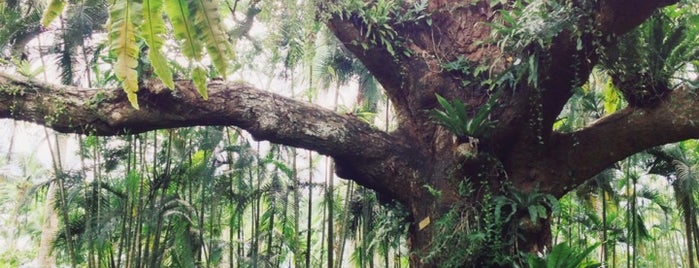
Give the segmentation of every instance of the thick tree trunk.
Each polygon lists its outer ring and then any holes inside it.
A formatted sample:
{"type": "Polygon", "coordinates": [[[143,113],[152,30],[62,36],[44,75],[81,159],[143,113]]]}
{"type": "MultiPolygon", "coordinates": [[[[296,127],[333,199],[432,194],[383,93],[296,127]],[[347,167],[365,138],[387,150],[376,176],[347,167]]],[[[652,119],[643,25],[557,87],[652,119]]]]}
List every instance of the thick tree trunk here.
{"type": "MultiPolygon", "coordinates": [[[[489,2],[430,0],[422,12],[430,18],[413,22],[387,21],[396,37],[390,49],[375,35],[367,35],[368,24],[357,14],[331,15],[327,25],[349,51],[355,54],[381,83],[397,113],[399,128],[391,133],[378,130],[356,118],[256,89],[246,84],[215,81],[209,84],[209,101],[202,101],[190,81],[177,81],[175,94],[160,84],[147,82],[139,92],[140,111],[132,109],[121,90],[89,90],[48,85],[0,73],[0,118],[12,118],[47,125],[59,131],[103,135],[144,132],[155,129],[200,125],[233,125],[245,129],[258,139],[312,150],[333,157],[338,175],[376,191],[383,200],[393,199],[404,205],[410,213],[411,263],[413,267],[434,267],[464,251],[479,247],[498,247],[503,255],[516,256],[518,251],[534,252],[550,245],[549,219],[532,222],[527,212],[513,205],[496,207],[514,192],[531,195],[535,189],[559,197],[620,159],[649,147],[699,136],[699,125],[693,121],[699,116],[698,96],[688,89],[675,89],[654,107],[623,109],[580,130],[569,133],[554,132],[553,124],[576,87],[586,80],[604,45],[612,45],[616,37],[634,28],[659,8],[677,2],[673,0],[628,0],[570,1],[572,16],[567,18],[578,32],[566,28],[555,35],[545,47],[527,47],[532,53],[504,51],[487,41],[492,35],[490,24],[495,23],[502,5],[491,6],[489,2]],[[488,120],[498,124],[486,134],[478,137],[457,137],[434,122],[428,112],[439,107],[434,94],[465,103],[472,115],[492,97],[497,99],[488,120]],[[479,81],[507,72],[514,63],[530,57],[539,64],[531,83],[516,81],[492,92],[479,81]],[[445,226],[457,227],[449,232],[466,235],[460,244],[446,245],[445,251],[428,258],[443,237],[445,226]],[[444,65],[464,59],[471,72],[447,70],[444,65]],[[479,67],[493,71],[486,77],[475,75],[472,71],[479,67]]],[[[497,265],[492,252],[475,252],[456,266],[497,265]]],[[[397,1],[405,4],[405,13],[413,7],[413,1],[397,1]]],[[[320,5],[334,5],[332,1],[320,5]]]]}
{"type": "MultiPolygon", "coordinates": [[[[663,114],[630,108],[599,121],[591,128],[568,134],[553,132],[553,124],[575,88],[585,81],[596,63],[599,46],[612,45],[614,35],[625,33],[642,22],[658,8],[671,4],[675,1],[647,1],[642,4],[624,0],[603,0],[594,5],[574,1],[570,4],[581,13],[572,23],[590,31],[577,36],[566,30],[556,34],[550,45],[537,54],[531,53],[538,63],[537,84],[518,83],[498,89],[505,93],[498,95],[483,87],[472,73],[446,70],[445,65],[462,58],[471,70],[484,66],[493,71],[491,78],[508,70],[513,62],[504,59],[523,56],[514,51],[502,51],[494,45],[482,45],[492,35],[489,23],[497,23],[499,5],[492,6],[485,2],[459,3],[438,0],[430,1],[425,12],[430,15],[430,23],[418,22],[409,26],[399,24],[391,25],[397,31],[402,47],[392,47],[396,55],[365,34],[365,24],[336,17],[328,23],[332,31],[372,72],[384,87],[397,112],[400,127],[397,133],[404,137],[422,161],[400,191],[411,193],[409,199],[401,200],[411,212],[410,240],[412,249],[411,264],[415,267],[443,265],[444,259],[423,260],[435,246],[435,238],[441,231],[434,224],[448,216],[458,205],[467,209],[488,209],[482,202],[488,196],[507,195],[511,188],[530,195],[536,188],[559,197],[606,167],[646,145],[662,141],[661,134],[645,133],[635,138],[632,134],[616,135],[631,130],[643,132],[660,129],[643,127],[649,117],[658,116],[658,123],[663,114]],[[450,100],[461,100],[474,113],[492,97],[497,95],[496,109],[489,116],[498,124],[487,136],[478,137],[479,143],[466,143],[471,137],[458,137],[436,125],[427,112],[438,107],[434,95],[439,94],[450,100]],[[466,183],[475,188],[474,196],[462,196],[458,189],[466,183]],[[634,3],[638,10],[627,12],[626,5],[634,3]],[[581,151],[593,151],[594,155],[580,155],[581,151]],[[638,113],[644,113],[643,120],[639,120],[638,113]],[[402,55],[400,51],[408,51],[409,56],[402,55]],[[602,136],[612,138],[605,142],[602,136]],[[367,48],[366,44],[379,44],[367,48]]],[[[502,249],[516,256],[518,251],[537,252],[550,247],[550,218],[533,224],[526,212],[514,210],[515,216],[499,230],[504,237],[516,232],[516,237],[504,242],[511,247],[502,249]]],[[[494,231],[473,227],[483,223],[484,212],[478,220],[466,220],[474,229],[453,231],[494,231]]],[[[477,258],[470,265],[483,265],[477,258]]],[[[467,249],[449,248],[455,251],[467,249]]]]}

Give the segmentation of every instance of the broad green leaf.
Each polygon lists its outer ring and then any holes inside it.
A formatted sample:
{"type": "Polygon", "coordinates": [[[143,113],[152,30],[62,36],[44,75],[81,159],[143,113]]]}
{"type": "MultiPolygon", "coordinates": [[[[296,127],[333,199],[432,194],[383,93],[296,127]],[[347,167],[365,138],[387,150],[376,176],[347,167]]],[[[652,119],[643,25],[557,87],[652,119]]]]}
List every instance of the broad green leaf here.
{"type": "Polygon", "coordinates": [[[456,112],[455,116],[459,121],[464,122],[468,120],[468,117],[465,105],[462,101],[458,100],[454,100],[454,104],[455,112],[456,112]]]}
{"type": "Polygon", "coordinates": [[[161,51],[163,44],[165,29],[164,21],[162,17],[163,8],[163,4],[162,0],[143,0],[144,9],[143,11],[144,23],[142,27],[142,34],[145,41],[149,48],[149,59],[153,68],[154,73],[160,78],[167,87],[173,89],[174,85],[173,77],[166,58],[164,56],[161,51]]]}
{"type": "Polygon", "coordinates": [[[621,104],[621,97],[618,91],[614,86],[610,78],[605,87],[604,92],[604,108],[606,114],[610,114],[616,112],[620,108],[621,104]]]}
{"type": "Polygon", "coordinates": [[[49,4],[48,5],[44,11],[41,21],[41,24],[45,27],[46,27],[56,18],[61,14],[64,9],[66,2],[65,0],[50,0],[49,4]]]}
{"type": "Polygon", "coordinates": [[[116,56],[117,59],[112,69],[118,80],[122,82],[122,86],[132,106],[137,109],[139,108],[137,100],[138,82],[138,74],[135,68],[137,67],[139,51],[136,41],[136,22],[140,21],[139,17],[141,10],[141,4],[134,1],[117,1],[114,5],[110,6],[110,16],[111,20],[109,37],[111,53],[116,56]]]}
{"type": "Polygon", "coordinates": [[[218,3],[214,0],[195,0],[190,2],[190,10],[194,16],[195,29],[200,33],[208,54],[214,65],[221,75],[225,77],[228,64],[227,61],[231,53],[231,48],[222,26],[221,21],[220,14],[218,10],[218,3]]]}
{"type": "Polygon", "coordinates": [[[208,100],[207,81],[207,73],[205,69],[201,67],[197,66],[192,72],[192,79],[198,91],[204,100],[208,100]]]}
{"type": "Polygon", "coordinates": [[[439,94],[435,94],[439,104],[443,107],[448,106],[450,105],[448,101],[440,95],[439,94]]]}
{"type": "Polygon", "coordinates": [[[190,10],[186,0],[169,0],[165,2],[165,11],[171,22],[176,40],[181,43],[182,54],[189,59],[199,60],[202,56],[202,49],[201,44],[197,38],[196,32],[190,17],[190,10]]]}

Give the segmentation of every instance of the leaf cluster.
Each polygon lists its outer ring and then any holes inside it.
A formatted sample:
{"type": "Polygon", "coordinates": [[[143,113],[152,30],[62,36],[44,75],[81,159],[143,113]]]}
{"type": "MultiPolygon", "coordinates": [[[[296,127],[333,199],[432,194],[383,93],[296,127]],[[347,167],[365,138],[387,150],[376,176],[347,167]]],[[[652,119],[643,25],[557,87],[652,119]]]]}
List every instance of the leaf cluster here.
{"type": "Polygon", "coordinates": [[[512,188],[510,191],[508,196],[496,196],[494,199],[496,204],[495,207],[495,215],[501,215],[501,219],[505,222],[510,222],[515,214],[521,211],[526,211],[532,223],[538,224],[539,219],[546,219],[548,216],[548,211],[552,211],[557,210],[558,204],[558,200],[550,194],[539,192],[538,187],[529,193],[522,192],[512,188]]]}
{"type": "MultiPolygon", "coordinates": [[[[537,0],[529,2],[527,1],[518,0],[512,2],[509,7],[499,10],[501,21],[489,24],[493,29],[492,35],[497,42],[497,46],[504,51],[519,52],[533,45],[543,48],[550,44],[553,38],[563,30],[574,26],[573,22],[575,17],[567,6],[555,1],[547,1],[537,0]]],[[[492,3],[501,4],[497,0],[492,3]]]]}
{"type": "Polygon", "coordinates": [[[602,267],[602,264],[590,261],[585,261],[586,257],[599,246],[599,242],[580,251],[570,248],[565,242],[557,245],[552,248],[550,253],[543,256],[538,256],[534,254],[530,253],[527,256],[527,263],[529,268],[591,268],[602,267]]]}
{"type": "MultiPolygon", "coordinates": [[[[230,43],[226,34],[218,8],[219,4],[217,0],[176,0],[172,1],[154,0],[127,0],[113,2],[109,7],[109,19],[108,26],[110,52],[116,59],[114,67],[114,74],[121,83],[132,105],[137,109],[138,73],[139,57],[140,51],[138,42],[144,41],[148,48],[148,58],[155,74],[168,88],[175,88],[171,70],[168,62],[162,51],[163,44],[168,35],[164,17],[168,17],[175,40],[181,44],[181,53],[190,60],[190,64],[194,63],[194,67],[191,75],[195,85],[205,100],[206,98],[206,71],[202,64],[203,50],[206,49],[208,57],[221,75],[226,76],[228,65],[228,61],[233,55],[230,43]]],[[[65,7],[73,3],[62,0],[52,0],[45,10],[42,20],[42,25],[47,26],[64,11],[65,7]]]]}
{"type": "Polygon", "coordinates": [[[452,132],[458,137],[465,137],[469,136],[479,138],[484,137],[487,132],[494,127],[496,121],[490,121],[489,116],[492,110],[497,96],[492,96],[487,103],[479,108],[473,117],[469,117],[466,105],[462,101],[458,100],[449,101],[437,93],[436,98],[442,109],[443,110],[436,109],[432,111],[432,116],[435,121],[452,132]]]}
{"type": "MultiPolygon", "coordinates": [[[[338,15],[345,19],[350,19],[361,26],[364,37],[368,39],[368,43],[355,41],[355,45],[359,45],[366,49],[372,46],[380,46],[384,48],[393,56],[397,56],[395,46],[400,44],[395,27],[397,25],[401,25],[417,23],[424,21],[431,26],[431,20],[429,14],[425,12],[427,5],[427,1],[423,0],[414,2],[412,6],[405,8],[402,5],[402,1],[388,0],[381,0],[369,2],[358,0],[349,0],[337,7],[335,11],[338,15]]],[[[411,53],[405,49],[401,52],[407,56],[411,53]]]]}
{"type": "MultiPolygon", "coordinates": [[[[26,37],[30,36],[38,31],[39,25],[38,23],[41,17],[41,13],[37,8],[20,5],[16,2],[9,1],[5,2],[0,2],[0,25],[3,25],[0,28],[0,56],[5,56],[6,48],[11,47],[13,53],[16,58],[18,53],[23,52],[17,50],[26,39],[26,37]]],[[[0,57],[0,64],[4,64],[2,61],[2,57],[0,57]]]]}
{"type": "Polygon", "coordinates": [[[649,20],[633,31],[619,38],[616,46],[607,48],[601,59],[601,67],[613,78],[614,86],[620,90],[630,105],[640,106],[659,99],[676,85],[681,82],[696,83],[687,73],[691,64],[696,67],[699,62],[699,29],[696,25],[699,21],[699,16],[677,9],[679,10],[659,12],[650,17],[649,20]]]}

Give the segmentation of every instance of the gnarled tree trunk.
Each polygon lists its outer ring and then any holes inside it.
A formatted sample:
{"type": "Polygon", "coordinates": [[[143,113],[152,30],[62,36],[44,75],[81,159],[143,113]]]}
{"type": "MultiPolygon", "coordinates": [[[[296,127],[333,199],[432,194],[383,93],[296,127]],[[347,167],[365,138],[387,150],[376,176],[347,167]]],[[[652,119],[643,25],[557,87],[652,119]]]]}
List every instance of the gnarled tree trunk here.
{"type": "MultiPolygon", "coordinates": [[[[560,133],[553,130],[553,123],[576,88],[586,79],[597,61],[600,45],[613,45],[615,37],[636,27],[660,7],[672,4],[674,0],[633,1],[629,0],[569,1],[576,15],[569,18],[572,25],[587,30],[579,33],[563,30],[553,37],[549,45],[531,53],[539,64],[534,83],[514,83],[493,93],[479,82],[465,83],[474,79],[473,73],[445,70],[444,65],[461,57],[473,67],[486,66],[492,71],[491,78],[507,71],[518,60],[487,41],[492,35],[490,24],[497,18],[501,5],[490,6],[490,1],[479,2],[431,0],[424,11],[430,20],[390,25],[397,35],[391,50],[366,35],[366,24],[355,16],[331,16],[326,24],[346,47],[362,61],[383,86],[398,116],[399,128],[390,133],[378,130],[356,118],[256,89],[246,84],[215,81],[209,84],[209,101],[201,101],[191,82],[179,81],[175,95],[158,83],[146,84],[139,93],[140,110],[132,109],[121,90],[90,90],[71,87],[49,85],[0,74],[0,117],[36,122],[66,132],[112,135],[195,125],[233,125],[245,129],[258,139],[309,149],[333,157],[338,175],[374,190],[385,200],[396,200],[410,211],[411,264],[415,267],[437,266],[441,259],[424,259],[433,247],[433,239],[438,231],[436,222],[456,207],[464,219],[474,218],[489,196],[503,194],[507,188],[530,194],[534,189],[559,197],[615,162],[643,149],[653,146],[699,136],[699,125],[692,121],[699,115],[699,105],[693,105],[697,97],[687,90],[677,89],[670,93],[658,104],[648,108],[625,108],[575,132],[560,133]],[[439,107],[435,94],[463,102],[475,112],[492,98],[497,98],[489,119],[497,125],[481,137],[459,137],[435,123],[428,112],[439,107]],[[469,184],[474,191],[467,195],[459,191],[469,184]]],[[[510,251],[539,251],[550,244],[550,226],[546,219],[537,224],[528,220],[529,214],[513,211],[513,219],[504,225],[513,228],[527,240],[512,238],[510,251]]]]}

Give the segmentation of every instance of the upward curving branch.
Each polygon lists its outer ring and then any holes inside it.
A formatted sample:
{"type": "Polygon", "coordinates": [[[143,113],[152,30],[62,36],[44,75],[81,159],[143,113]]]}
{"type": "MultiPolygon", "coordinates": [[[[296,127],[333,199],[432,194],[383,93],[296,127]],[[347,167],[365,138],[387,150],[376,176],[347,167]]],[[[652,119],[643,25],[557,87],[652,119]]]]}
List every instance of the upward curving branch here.
{"type": "MultiPolygon", "coordinates": [[[[541,84],[540,88],[531,88],[522,92],[514,101],[513,107],[501,118],[502,126],[494,135],[500,140],[509,142],[499,154],[505,158],[505,165],[515,169],[520,169],[519,162],[531,158],[533,154],[525,148],[539,148],[544,150],[542,141],[547,141],[553,133],[553,126],[563,108],[573,94],[573,89],[583,84],[598,62],[600,50],[608,46],[613,46],[617,36],[627,33],[642,23],[660,8],[676,3],[678,0],[648,0],[641,3],[631,0],[602,0],[594,4],[583,1],[576,2],[582,10],[591,9],[589,13],[581,14],[576,23],[580,29],[590,29],[578,36],[569,31],[563,31],[556,36],[546,51],[549,58],[539,77],[541,84]],[[531,123],[540,120],[540,125],[531,123]],[[530,101],[537,98],[540,101],[530,101]]],[[[533,177],[533,174],[518,174],[518,176],[533,177]]]]}
{"type": "Polygon", "coordinates": [[[694,90],[682,88],[674,91],[656,107],[650,108],[639,108],[629,107],[602,118],[581,130],[570,133],[554,133],[549,144],[549,150],[544,157],[535,162],[535,169],[546,173],[546,177],[555,179],[546,181],[544,188],[556,194],[561,195],[566,192],[566,188],[571,189],[615,163],[633,154],[652,147],[694,138],[699,138],[699,106],[695,104],[699,101],[699,97],[694,90]]]}
{"type": "Polygon", "coordinates": [[[254,138],[311,150],[334,157],[340,166],[345,167],[345,178],[352,179],[391,198],[400,198],[400,194],[393,192],[388,186],[398,178],[391,178],[385,165],[398,166],[407,165],[404,160],[388,155],[407,148],[393,136],[372,127],[356,117],[338,114],[330,110],[254,88],[248,84],[216,82],[208,84],[209,96],[207,101],[203,101],[190,81],[176,81],[176,91],[167,90],[161,83],[148,84],[139,91],[140,111],[131,107],[124,93],[120,90],[88,89],[66,86],[50,85],[0,73],[0,118],[9,118],[45,125],[60,132],[92,134],[97,135],[115,135],[178,127],[211,125],[228,126],[237,126],[248,131],[254,138]]]}

